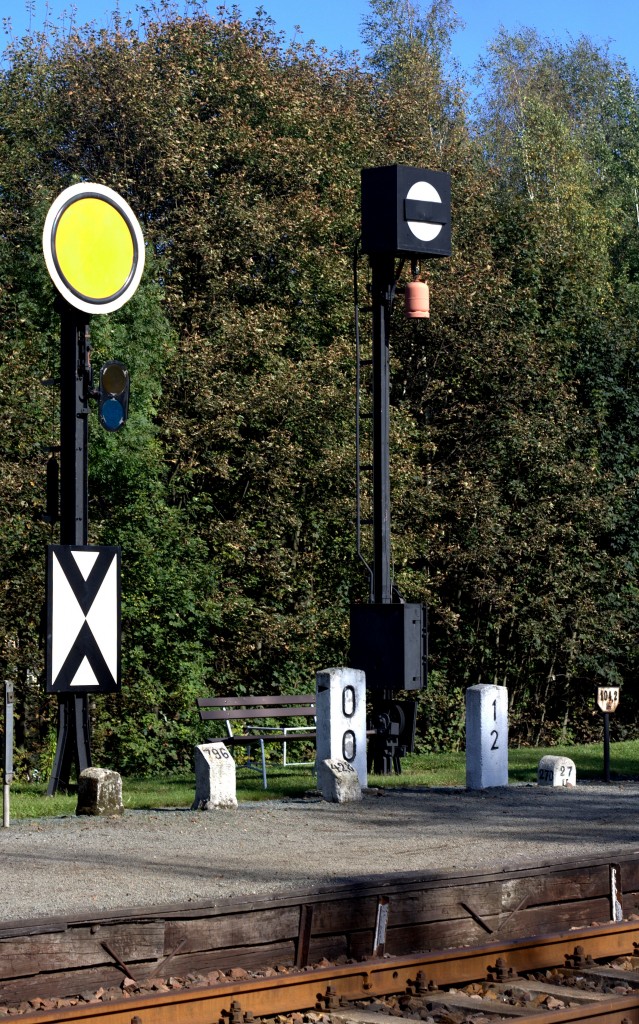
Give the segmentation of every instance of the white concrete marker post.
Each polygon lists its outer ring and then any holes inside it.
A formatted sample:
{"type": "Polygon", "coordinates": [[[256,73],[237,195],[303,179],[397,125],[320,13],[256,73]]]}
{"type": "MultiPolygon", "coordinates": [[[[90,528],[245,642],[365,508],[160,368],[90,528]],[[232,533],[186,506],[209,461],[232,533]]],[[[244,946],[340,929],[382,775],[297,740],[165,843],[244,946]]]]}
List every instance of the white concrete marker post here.
{"type": "Polygon", "coordinates": [[[539,786],[571,788],[577,785],[576,767],[572,760],[566,757],[555,755],[546,755],[539,760],[537,775],[537,782],[539,786]]]}
{"type": "Polygon", "coordinates": [[[196,781],[196,791],[192,810],[212,810],[238,807],[236,792],[236,772],[235,761],[223,743],[208,743],[194,747],[194,758],[196,781]]]}
{"type": "Polygon", "coordinates": [[[326,760],[348,763],[355,769],[362,789],[367,787],[366,724],[366,691],[365,674],[362,670],[342,667],[326,669],[317,673],[316,678],[317,746],[317,765],[326,760]]]}
{"type": "Polygon", "coordinates": [[[508,692],[505,686],[485,684],[479,684],[466,689],[466,785],[468,789],[481,789],[508,785],[508,692]]]}

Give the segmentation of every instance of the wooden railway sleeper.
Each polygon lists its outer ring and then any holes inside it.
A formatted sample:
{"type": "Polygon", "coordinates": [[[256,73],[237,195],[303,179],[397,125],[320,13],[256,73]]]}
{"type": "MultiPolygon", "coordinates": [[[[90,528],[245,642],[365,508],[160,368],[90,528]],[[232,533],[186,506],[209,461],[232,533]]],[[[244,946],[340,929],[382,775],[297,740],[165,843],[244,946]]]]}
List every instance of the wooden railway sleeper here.
{"type": "Polygon", "coordinates": [[[598,980],[606,981],[614,983],[624,983],[629,986],[639,986],[639,972],[635,970],[629,970],[604,966],[594,965],[590,968],[578,972],[585,976],[598,980]]]}
{"type": "Polygon", "coordinates": [[[103,948],[127,977],[133,981],[138,982],[140,979],[134,974],[130,968],[111,947],[106,941],[101,941],[100,944],[103,948]]]}
{"type": "Polygon", "coordinates": [[[161,971],[165,971],[170,963],[179,952],[183,949],[186,944],[186,939],[182,939],[171,951],[167,956],[160,958],[156,964],[152,969],[148,977],[157,977],[161,971]]]}
{"type": "MultiPolygon", "coordinates": [[[[263,1017],[315,1007],[323,1011],[326,1000],[334,1005],[341,991],[347,999],[359,998],[363,982],[373,982],[367,993],[378,996],[418,986],[425,987],[427,977],[442,985],[457,985],[481,978],[490,963],[509,984],[516,984],[510,965],[525,973],[559,966],[570,949],[573,956],[582,957],[587,948],[598,958],[629,954],[639,930],[636,922],[583,930],[579,933],[548,935],[546,944],[539,944],[535,938],[515,940],[511,948],[503,944],[497,949],[493,946],[463,948],[458,972],[453,965],[461,951],[452,949],[415,956],[407,956],[320,969],[315,977],[304,972],[264,979],[251,978],[231,983],[219,984],[193,994],[183,991],[135,996],[136,1004],[110,1002],[105,1006],[73,1006],[48,1012],[26,1013],[19,1024],[124,1024],[132,1024],[133,1012],[139,1017],[133,1024],[171,1024],[181,1019],[191,1024],[230,1024],[229,1004],[235,998],[263,1017]],[[584,949],[574,947],[581,940],[584,949]]],[[[628,1017],[633,1024],[639,1024],[639,995],[616,998],[609,994],[591,1011],[600,1014],[596,1024],[621,1024],[621,1016],[628,1017]],[[610,1016],[604,1019],[608,1006],[612,1008],[610,1016]]],[[[581,1006],[577,1019],[570,1008],[535,1015],[537,1024],[567,1024],[576,1020],[589,1020],[588,1012],[581,1006]]],[[[521,1016],[521,1008],[511,1007],[506,1013],[510,1016],[521,1016]]],[[[242,1024],[247,1024],[247,1016],[242,1014],[242,1024]]]]}

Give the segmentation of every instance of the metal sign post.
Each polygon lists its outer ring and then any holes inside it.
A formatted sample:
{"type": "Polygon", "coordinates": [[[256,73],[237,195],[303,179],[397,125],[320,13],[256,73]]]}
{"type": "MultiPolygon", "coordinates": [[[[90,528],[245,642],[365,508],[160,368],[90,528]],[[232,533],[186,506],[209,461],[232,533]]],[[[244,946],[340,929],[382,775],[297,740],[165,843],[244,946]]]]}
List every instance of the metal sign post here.
{"type": "Polygon", "coordinates": [[[609,725],[609,713],[605,711],[603,716],[604,722],[604,780],[607,784],[611,782],[610,767],[610,748],[609,725]]]}
{"type": "MultiPolygon", "coordinates": [[[[395,257],[426,258],[451,256],[450,175],[401,165],[362,169],[361,184],[361,206],[362,220],[361,251],[369,257],[371,272],[372,347],[372,457],[373,491],[372,497],[373,559],[370,604],[351,606],[351,666],[365,671],[367,688],[371,696],[372,718],[376,732],[369,746],[369,761],[375,772],[386,774],[393,770],[400,772],[400,757],[414,745],[416,702],[396,701],[397,690],[417,690],[423,688],[425,644],[424,639],[425,612],[421,605],[406,603],[399,595],[392,579],[389,441],[390,410],[389,387],[389,338],[391,314],[397,286],[395,257]]],[[[359,483],[360,466],[358,453],[357,478],[359,483]]],[[[360,522],[358,517],[358,554],[360,522]]],[[[359,484],[357,504],[359,518],[359,484]]]]}
{"type": "MultiPolygon", "coordinates": [[[[61,323],[60,346],[60,539],[63,544],[86,545],[88,532],[88,393],[90,385],[90,369],[89,318],[87,314],[74,308],[61,297],[58,302],[61,323]]],[[[55,795],[59,788],[66,790],[69,783],[71,768],[75,761],[77,774],[91,766],[89,711],[86,693],[61,694],[59,698],[57,744],[53,767],[48,787],[48,795],[55,795]]]]}
{"type": "MultiPolygon", "coordinates": [[[[90,359],[89,322],[92,314],[107,314],[123,306],[137,289],[144,267],[144,241],[138,221],[129,206],[115,191],[97,183],[83,183],[66,188],[51,205],[45,221],[42,240],[45,263],[59,295],[57,307],[61,318],[60,347],[61,410],[60,445],[60,543],[75,550],[67,578],[80,610],[76,632],[65,648],[64,631],[50,625],[47,652],[48,691],[59,692],[58,741],[47,795],[67,788],[74,761],[78,775],[91,765],[88,693],[119,688],[119,654],[119,584],[106,590],[117,595],[117,651],[114,657],[111,643],[100,643],[99,636],[106,631],[95,619],[103,612],[107,619],[106,634],[114,635],[112,600],[91,619],[91,608],[80,576],[87,570],[84,581],[98,604],[98,592],[103,593],[82,554],[88,543],[88,457],[87,452],[89,400],[93,395],[90,359]],[[65,659],[54,674],[51,658],[62,648],[65,659]],[[102,672],[105,651],[107,668],[102,672]]],[[[103,414],[111,393],[101,399],[101,419],[106,429],[117,430],[125,420],[128,401],[128,371],[122,366],[125,396],[120,403],[117,421],[103,414]]],[[[49,589],[48,600],[48,622],[55,621],[49,589]]],[[[66,605],[73,611],[76,607],[70,600],[66,605]]]]}
{"type": "Polygon", "coordinates": [[[604,782],[611,783],[610,766],[610,744],[609,723],[610,713],[614,712],[618,707],[620,695],[620,691],[619,687],[597,687],[597,702],[599,707],[603,712],[603,750],[604,782]]]}
{"type": "Polygon", "coordinates": [[[3,777],[3,827],[8,828],[10,824],[10,786],[13,780],[13,748],[14,726],[13,712],[14,704],[14,690],[13,683],[5,680],[4,715],[4,754],[3,777]]]}
{"type": "Polygon", "coordinates": [[[389,333],[390,319],[395,288],[393,255],[371,257],[373,321],[373,534],[373,599],[374,603],[392,604],[390,504],[390,470],[389,447],[390,409],[389,393],[390,373],[389,333]]]}

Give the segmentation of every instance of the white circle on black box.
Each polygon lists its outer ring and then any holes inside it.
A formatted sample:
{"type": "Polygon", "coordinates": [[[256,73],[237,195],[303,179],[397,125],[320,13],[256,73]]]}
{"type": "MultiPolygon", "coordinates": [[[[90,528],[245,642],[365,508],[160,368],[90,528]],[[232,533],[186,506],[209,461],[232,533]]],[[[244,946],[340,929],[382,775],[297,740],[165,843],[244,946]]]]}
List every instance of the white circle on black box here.
{"type": "MultiPolygon", "coordinates": [[[[442,203],[441,197],[433,185],[425,181],[421,180],[413,184],[409,190],[406,197],[407,199],[431,203],[442,203]]],[[[410,230],[420,241],[427,242],[433,241],[440,233],[443,225],[419,221],[409,221],[407,223],[410,230]]]]}

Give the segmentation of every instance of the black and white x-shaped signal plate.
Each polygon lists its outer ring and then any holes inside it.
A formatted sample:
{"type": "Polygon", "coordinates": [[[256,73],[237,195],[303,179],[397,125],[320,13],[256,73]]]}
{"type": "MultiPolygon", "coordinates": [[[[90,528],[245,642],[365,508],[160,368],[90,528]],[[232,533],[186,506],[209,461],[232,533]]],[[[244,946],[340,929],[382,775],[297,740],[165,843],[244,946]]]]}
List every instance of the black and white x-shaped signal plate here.
{"type": "Polygon", "coordinates": [[[121,656],[120,581],[120,547],[102,546],[49,545],[47,560],[47,634],[46,689],[49,693],[113,692],[119,689],[121,656]]]}

